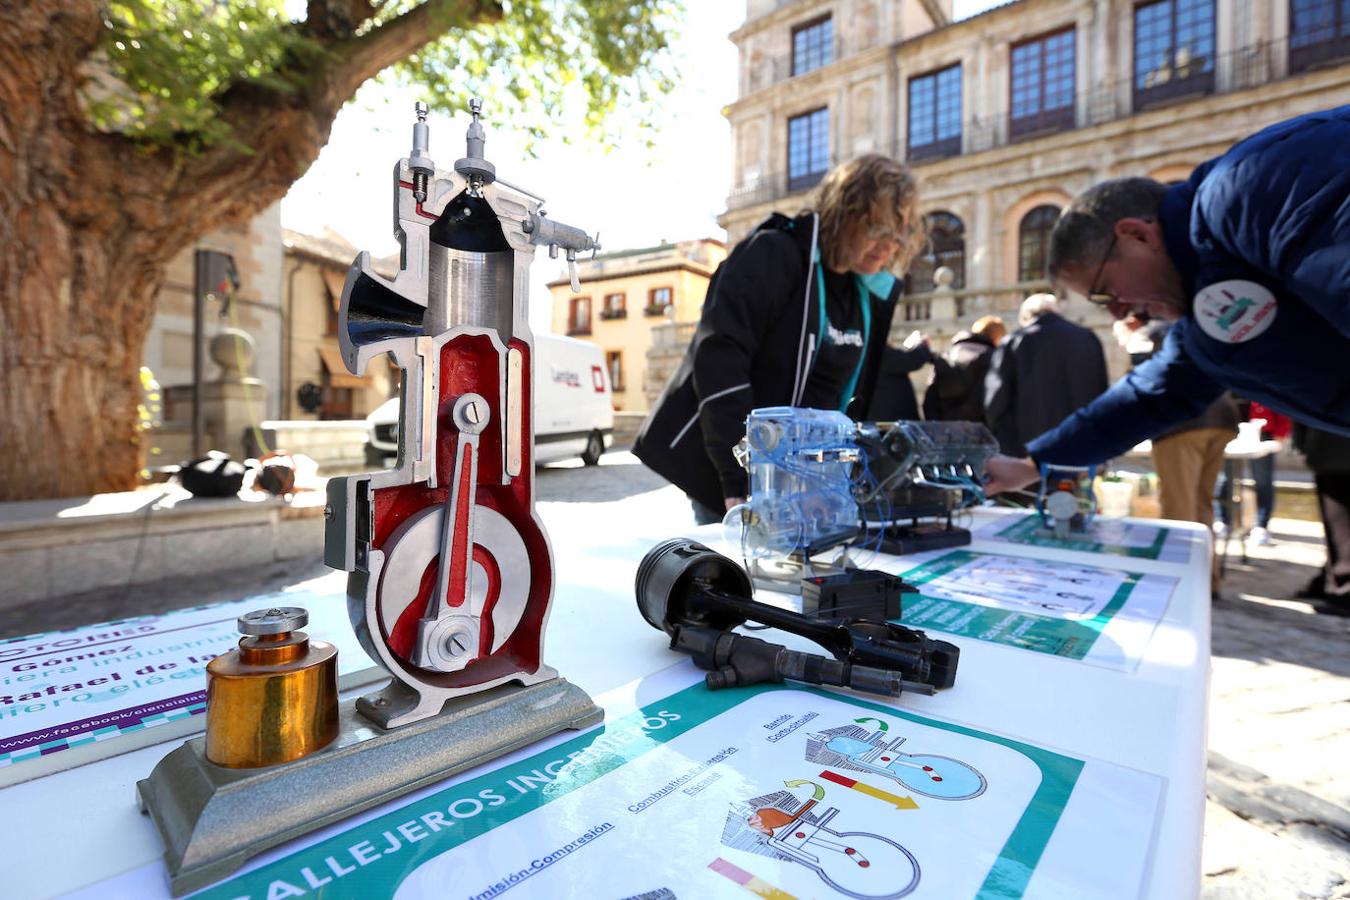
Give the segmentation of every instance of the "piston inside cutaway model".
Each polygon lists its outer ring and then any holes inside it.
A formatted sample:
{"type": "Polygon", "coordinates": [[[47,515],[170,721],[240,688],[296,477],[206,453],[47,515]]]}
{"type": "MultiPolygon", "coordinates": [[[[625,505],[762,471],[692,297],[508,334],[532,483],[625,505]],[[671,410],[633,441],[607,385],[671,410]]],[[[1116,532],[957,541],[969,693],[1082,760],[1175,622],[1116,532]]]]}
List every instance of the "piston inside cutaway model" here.
{"type": "Polygon", "coordinates": [[[428,277],[428,303],[423,330],[429,335],[440,334],[459,324],[495,330],[504,342],[508,342],[513,332],[513,300],[514,254],[503,233],[495,213],[484,198],[472,196],[467,190],[451,201],[430,230],[428,277]]]}

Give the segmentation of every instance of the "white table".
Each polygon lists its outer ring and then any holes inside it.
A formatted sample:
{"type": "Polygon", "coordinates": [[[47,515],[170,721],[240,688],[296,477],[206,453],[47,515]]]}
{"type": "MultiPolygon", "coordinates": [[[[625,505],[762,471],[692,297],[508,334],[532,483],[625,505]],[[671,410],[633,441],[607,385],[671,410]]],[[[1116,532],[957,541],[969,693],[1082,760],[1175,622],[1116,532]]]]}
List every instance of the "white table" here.
{"type": "MultiPolygon", "coordinates": [[[[1169,900],[1198,896],[1204,799],[1210,631],[1209,598],[1210,534],[1197,525],[1167,522],[1189,538],[1189,559],[1182,563],[1084,553],[977,539],[970,550],[1175,576],[1179,584],[1138,668],[1128,673],[975,640],[951,638],[963,650],[956,687],[932,697],[906,696],[899,703],[922,715],[961,722],[1081,757],[1093,757],[1166,779],[1145,896],[1169,900]]],[[[3,895],[15,899],[61,895],[159,860],[162,850],[152,823],[136,811],[133,787],[177,741],[151,747],[0,790],[8,868],[3,895]]],[[[667,648],[667,637],[643,622],[635,606],[632,584],[637,563],[662,532],[639,515],[633,519],[626,536],[599,546],[586,535],[620,532],[613,524],[603,532],[581,512],[571,513],[565,529],[553,518],[551,532],[559,580],[546,643],[546,660],[594,695],[661,670],[684,658],[667,648]]],[[[1025,515],[1025,511],[977,510],[973,528],[999,515],[1025,515]]],[[[1109,809],[1093,818],[1109,836],[1109,809]]],[[[717,535],[717,525],[692,533],[710,539],[717,535]]],[[[896,571],[910,566],[892,557],[886,567],[896,571]]],[[[784,641],[805,650],[814,646],[790,637],[784,641]]],[[[774,631],[756,635],[776,639],[774,631]]]]}

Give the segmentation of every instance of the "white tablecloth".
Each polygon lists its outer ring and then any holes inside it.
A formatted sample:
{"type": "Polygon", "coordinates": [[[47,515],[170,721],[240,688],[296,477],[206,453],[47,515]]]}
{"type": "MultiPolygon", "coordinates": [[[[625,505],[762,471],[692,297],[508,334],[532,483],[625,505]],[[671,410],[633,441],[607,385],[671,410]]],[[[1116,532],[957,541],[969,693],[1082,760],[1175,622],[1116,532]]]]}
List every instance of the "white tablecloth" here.
{"type": "MultiPolygon", "coordinates": [[[[967,638],[951,638],[962,650],[957,687],[934,696],[905,696],[898,703],[915,712],[1011,736],[1079,757],[1093,757],[1164,778],[1165,787],[1145,896],[1168,900],[1198,896],[1205,788],[1207,699],[1210,637],[1209,582],[1210,536],[1198,526],[1167,522],[1187,539],[1189,554],[1185,562],[1167,562],[976,539],[970,550],[1171,576],[1180,581],[1137,669],[1126,672],[967,638]]],[[[53,897],[157,861],[163,852],[152,822],[135,809],[134,786],[176,742],[151,747],[0,790],[4,842],[9,861],[3,894],[8,898],[53,897]]],[[[565,529],[550,521],[559,582],[545,646],[545,659],[569,679],[595,695],[659,671],[684,658],[669,649],[666,636],[647,625],[636,610],[632,585],[637,562],[661,535],[658,523],[635,520],[628,528],[572,519],[565,529]],[[597,541],[597,533],[626,535],[597,541]]],[[[1075,810],[1080,829],[1100,828],[1100,853],[1110,854],[1111,809],[1075,810]]],[[[972,531],[999,515],[1025,515],[1025,511],[981,510],[975,513],[972,531]]],[[[910,567],[903,559],[882,560],[892,571],[910,567]]],[[[717,536],[716,525],[694,533],[709,540],[717,536]]],[[[785,642],[804,650],[815,646],[789,637],[785,642]]],[[[1032,894],[1054,896],[1044,885],[1032,894]]],[[[756,635],[781,640],[774,631],[756,635]]],[[[1058,852],[1051,842],[1046,857],[1058,852]]]]}

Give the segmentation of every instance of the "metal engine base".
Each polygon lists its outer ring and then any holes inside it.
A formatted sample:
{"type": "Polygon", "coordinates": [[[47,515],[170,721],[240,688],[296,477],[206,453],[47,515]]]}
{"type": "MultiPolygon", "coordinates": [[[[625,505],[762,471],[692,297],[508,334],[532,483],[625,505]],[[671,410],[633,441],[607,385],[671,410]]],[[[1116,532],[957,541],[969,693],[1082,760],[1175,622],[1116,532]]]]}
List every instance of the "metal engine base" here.
{"type": "Polygon", "coordinates": [[[340,705],[338,737],[323,750],[290,763],[258,769],[226,769],[204,758],[204,737],[193,738],[163,758],[148,778],[137,783],[138,806],[152,817],[166,847],[165,860],[174,897],[227,877],[249,858],[273,846],[568,729],[581,730],[601,722],[604,713],[585,692],[561,677],[529,686],[507,685],[448,701],[442,713],[393,730],[383,730],[357,711],[355,699],[340,705]]]}

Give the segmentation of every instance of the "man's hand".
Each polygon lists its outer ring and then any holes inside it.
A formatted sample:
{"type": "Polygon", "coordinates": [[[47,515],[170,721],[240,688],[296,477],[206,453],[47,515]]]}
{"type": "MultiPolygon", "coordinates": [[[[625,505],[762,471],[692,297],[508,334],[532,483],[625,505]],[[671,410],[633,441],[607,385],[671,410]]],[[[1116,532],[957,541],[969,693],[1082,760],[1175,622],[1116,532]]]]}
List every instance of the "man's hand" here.
{"type": "Polygon", "coordinates": [[[999,454],[993,457],[987,462],[985,470],[986,481],[984,487],[987,496],[1022,488],[1038,480],[1040,476],[1037,466],[1030,458],[1016,458],[999,454]]]}
{"type": "Polygon", "coordinates": [[[930,346],[929,337],[918,330],[914,330],[907,337],[901,346],[905,350],[912,350],[921,345],[930,346]]]}
{"type": "Polygon", "coordinates": [[[736,506],[746,502],[746,498],[742,497],[725,497],[725,510],[729,511],[736,506]]]}

